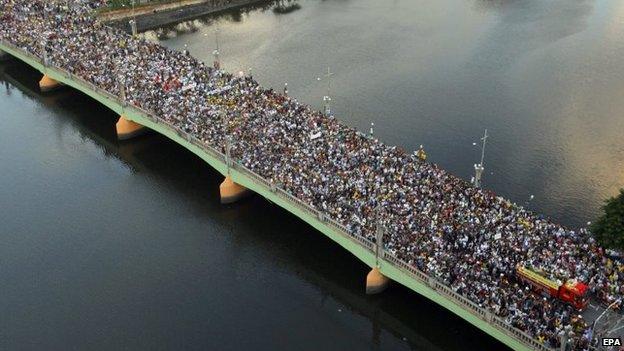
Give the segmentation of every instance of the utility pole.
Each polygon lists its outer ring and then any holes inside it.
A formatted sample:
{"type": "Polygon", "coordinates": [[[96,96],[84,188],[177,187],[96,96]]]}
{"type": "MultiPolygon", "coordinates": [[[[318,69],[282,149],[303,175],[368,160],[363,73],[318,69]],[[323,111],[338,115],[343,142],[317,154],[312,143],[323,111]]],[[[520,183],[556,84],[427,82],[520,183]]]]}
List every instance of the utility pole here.
{"type": "Polygon", "coordinates": [[[488,137],[487,130],[486,128],[484,134],[483,138],[481,138],[482,142],[481,159],[479,164],[475,164],[474,166],[475,172],[474,183],[473,183],[475,187],[481,187],[481,180],[482,174],[484,170],[484,157],[486,142],[488,137]]]}
{"type": "Polygon", "coordinates": [[[126,103],[126,99],[125,80],[121,73],[118,76],[118,84],[119,96],[125,106],[126,103]]]}
{"type": "Polygon", "coordinates": [[[221,112],[222,120],[224,125],[225,143],[225,154],[227,170],[227,175],[230,176],[230,170],[233,164],[233,161],[231,156],[231,152],[233,141],[233,136],[234,135],[230,134],[229,127],[230,122],[229,117],[226,112],[221,112]]]}
{"type": "Polygon", "coordinates": [[[226,139],[226,159],[227,171],[228,177],[230,174],[230,169],[232,165],[231,151],[232,145],[232,141],[230,136],[227,136],[226,139]]]}
{"type": "Polygon", "coordinates": [[[324,112],[328,117],[331,113],[331,77],[335,74],[330,71],[330,67],[327,67],[327,72],[325,76],[327,79],[327,94],[323,97],[324,107],[324,112]]]}
{"type": "Polygon", "coordinates": [[[49,58],[47,50],[47,40],[44,36],[44,38],[42,42],[42,55],[43,63],[45,67],[48,67],[50,63],[49,60],[49,58]]]}
{"type": "Polygon", "coordinates": [[[559,351],[567,351],[566,348],[567,350],[568,337],[566,332],[564,331],[562,331],[560,335],[560,346],[559,351]]]}
{"type": "Polygon", "coordinates": [[[214,66],[216,69],[220,69],[219,48],[219,38],[218,36],[219,32],[219,28],[215,29],[215,39],[216,47],[214,51],[213,50],[214,60],[214,66]]]}
{"type": "Polygon", "coordinates": [[[382,223],[382,209],[381,205],[378,205],[375,210],[376,212],[376,244],[375,251],[376,263],[376,267],[379,267],[379,259],[383,257],[383,238],[385,231],[385,229],[382,223]]]}
{"type": "MultiPolygon", "coordinates": [[[[42,55],[43,65],[47,67],[49,64],[49,59],[47,51],[48,42],[48,38],[46,35],[45,31],[43,31],[42,36],[41,46],[42,48],[42,55]]],[[[43,14],[44,18],[43,19],[46,26],[49,26],[48,19],[48,14],[46,5],[44,3],[43,14]]]]}
{"type": "Polygon", "coordinates": [[[568,346],[570,341],[571,341],[569,337],[570,336],[570,332],[573,328],[569,325],[567,325],[559,332],[558,336],[560,343],[560,347],[559,345],[558,351],[569,351],[568,346]]]}
{"type": "Polygon", "coordinates": [[[137,31],[137,27],[135,9],[135,1],[137,0],[132,0],[132,19],[128,22],[130,23],[131,31],[133,37],[136,37],[138,32],[137,31]]]}

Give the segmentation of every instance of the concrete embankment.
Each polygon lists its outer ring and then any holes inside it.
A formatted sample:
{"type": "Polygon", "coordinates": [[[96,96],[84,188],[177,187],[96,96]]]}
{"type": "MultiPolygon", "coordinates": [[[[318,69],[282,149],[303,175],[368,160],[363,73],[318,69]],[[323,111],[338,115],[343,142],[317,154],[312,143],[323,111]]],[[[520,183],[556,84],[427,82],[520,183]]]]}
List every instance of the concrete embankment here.
{"type": "Polygon", "coordinates": [[[223,0],[219,1],[207,0],[188,0],[168,4],[148,5],[137,8],[133,11],[129,9],[103,12],[98,16],[101,21],[130,32],[129,22],[134,16],[136,19],[137,30],[140,32],[172,24],[190,20],[206,15],[234,9],[249,5],[266,3],[270,3],[270,0],[223,0]]]}

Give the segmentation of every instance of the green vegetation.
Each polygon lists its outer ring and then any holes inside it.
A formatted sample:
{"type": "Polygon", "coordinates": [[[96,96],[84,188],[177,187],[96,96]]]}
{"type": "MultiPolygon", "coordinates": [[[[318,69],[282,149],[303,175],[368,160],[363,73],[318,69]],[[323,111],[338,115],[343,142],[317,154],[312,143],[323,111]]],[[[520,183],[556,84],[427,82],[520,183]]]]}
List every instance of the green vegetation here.
{"type": "Polygon", "coordinates": [[[624,189],[621,189],[619,195],[606,200],[603,208],[604,214],[598,218],[596,222],[592,224],[590,228],[595,238],[603,247],[612,249],[623,250],[624,248],[624,189]]]}

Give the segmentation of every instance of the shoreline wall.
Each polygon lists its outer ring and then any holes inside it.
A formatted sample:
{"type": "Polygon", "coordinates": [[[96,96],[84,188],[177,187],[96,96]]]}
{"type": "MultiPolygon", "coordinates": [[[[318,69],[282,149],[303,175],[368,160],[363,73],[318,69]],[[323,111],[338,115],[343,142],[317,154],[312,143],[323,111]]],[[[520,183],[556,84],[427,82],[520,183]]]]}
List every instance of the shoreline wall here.
{"type": "MultiPolygon", "coordinates": [[[[234,0],[230,3],[219,6],[213,6],[210,1],[188,4],[179,4],[177,7],[172,4],[165,9],[154,12],[139,14],[136,15],[137,31],[141,32],[190,20],[211,14],[237,9],[245,6],[271,2],[273,0],[234,0]]],[[[111,18],[107,13],[103,13],[97,16],[100,21],[107,24],[121,29],[127,32],[130,32],[129,20],[133,19],[132,10],[125,10],[118,16],[111,18]]]]}

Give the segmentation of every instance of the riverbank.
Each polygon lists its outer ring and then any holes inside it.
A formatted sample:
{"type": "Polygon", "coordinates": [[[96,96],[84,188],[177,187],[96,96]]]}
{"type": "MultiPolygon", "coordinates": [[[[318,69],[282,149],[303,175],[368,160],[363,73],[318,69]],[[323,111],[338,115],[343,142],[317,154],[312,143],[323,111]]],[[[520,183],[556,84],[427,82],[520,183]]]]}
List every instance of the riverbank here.
{"type": "Polygon", "coordinates": [[[137,25],[137,30],[140,32],[171,24],[189,20],[206,15],[254,4],[265,3],[270,0],[185,0],[172,3],[162,3],[150,5],[144,5],[133,9],[126,9],[101,12],[98,16],[101,21],[128,31],[131,30],[127,22],[135,16],[137,25]]]}
{"type": "Polygon", "coordinates": [[[136,4],[134,10],[129,6],[124,5],[118,6],[109,6],[98,10],[101,18],[105,18],[109,20],[127,19],[131,18],[133,12],[137,15],[142,15],[157,12],[165,11],[204,2],[208,2],[210,0],[163,0],[156,2],[151,2],[143,4],[136,4]]]}

